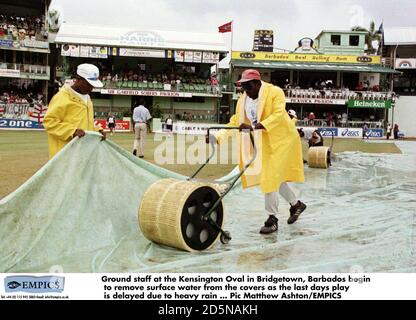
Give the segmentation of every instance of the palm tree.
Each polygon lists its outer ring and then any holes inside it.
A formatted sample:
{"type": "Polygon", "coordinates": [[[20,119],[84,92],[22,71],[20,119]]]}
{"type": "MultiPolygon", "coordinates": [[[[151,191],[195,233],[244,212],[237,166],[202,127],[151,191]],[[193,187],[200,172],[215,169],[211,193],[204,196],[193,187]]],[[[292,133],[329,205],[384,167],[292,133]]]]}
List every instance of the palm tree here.
{"type": "Polygon", "coordinates": [[[370,28],[368,29],[365,28],[360,26],[356,26],[351,28],[352,31],[362,31],[367,32],[366,38],[365,39],[367,46],[367,50],[365,50],[366,53],[371,54],[375,54],[377,51],[373,46],[372,42],[375,41],[381,41],[381,35],[380,31],[375,29],[375,25],[374,21],[370,21],[370,28]]]}

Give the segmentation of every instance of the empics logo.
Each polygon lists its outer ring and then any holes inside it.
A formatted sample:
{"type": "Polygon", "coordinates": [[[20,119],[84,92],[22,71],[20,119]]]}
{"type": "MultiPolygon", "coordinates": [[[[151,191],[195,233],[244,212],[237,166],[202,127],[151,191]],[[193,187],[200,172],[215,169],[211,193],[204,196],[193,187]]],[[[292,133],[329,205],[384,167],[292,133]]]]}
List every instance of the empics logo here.
{"type": "Polygon", "coordinates": [[[5,278],[4,282],[5,292],[18,292],[39,293],[43,293],[56,292],[61,293],[64,289],[64,284],[65,280],[64,277],[50,276],[37,277],[33,276],[10,276],[5,278]]]}
{"type": "Polygon", "coordinates": [[[20,283],[15,281],[12,281],[8,283],[7,286],[9,289],[13,289],[12,290],[17,288],[21,286],[21,284],[20,283]]]}

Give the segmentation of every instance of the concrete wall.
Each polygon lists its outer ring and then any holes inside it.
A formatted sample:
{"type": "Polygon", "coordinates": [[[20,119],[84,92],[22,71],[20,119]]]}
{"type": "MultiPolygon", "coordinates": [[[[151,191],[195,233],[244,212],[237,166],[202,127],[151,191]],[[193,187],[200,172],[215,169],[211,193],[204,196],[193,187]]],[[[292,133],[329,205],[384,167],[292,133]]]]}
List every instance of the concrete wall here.
{"type": "Polygon", "coordinates": [[[416,137],[416,96],[400,96],[396,101],[395,109],[391,111],[395,114],[393,114],[393,118],[389,115],[389,119],[393,124],[398,123],[400,131],[404,132],[406,137],[416,137]],[[390,120],[393,119],[393,121],[390,120]]]}

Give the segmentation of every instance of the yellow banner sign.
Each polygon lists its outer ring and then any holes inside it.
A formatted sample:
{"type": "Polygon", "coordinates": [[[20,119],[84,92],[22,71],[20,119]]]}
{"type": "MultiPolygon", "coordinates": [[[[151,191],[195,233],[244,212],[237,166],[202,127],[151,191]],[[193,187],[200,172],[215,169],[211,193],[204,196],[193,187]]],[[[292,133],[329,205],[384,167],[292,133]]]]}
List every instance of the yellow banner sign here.
{"type": "Polygon", "coordinates": [[[309,54],[283,53],[255,52],[250,52],[232,51],[232,59],[237,60],[259,60],[264,61],[287,62],[301,62],[324,63],[334,63],[341,64],[339,63],[352,64],[381,64],[381,56],[360,56],[338,55],[309,54]]]}

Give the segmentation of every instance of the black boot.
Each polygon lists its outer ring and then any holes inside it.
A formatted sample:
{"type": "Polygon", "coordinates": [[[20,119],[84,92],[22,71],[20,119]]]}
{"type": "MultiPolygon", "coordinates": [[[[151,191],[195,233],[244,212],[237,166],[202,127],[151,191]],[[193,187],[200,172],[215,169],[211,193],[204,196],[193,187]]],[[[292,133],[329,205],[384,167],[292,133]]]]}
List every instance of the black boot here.
{"type": "Polygon", "coordinates": [[[296,205],[290,207],[290,216],[287,221],[288,224],[291,224],[295,222],[299,217],[299,216],[307,207],[303,202],[299,201],[298,201],[296,205]]]}
{"type": "Polygon", "coordinates": [[[260,232],[262,234],[269,234],[277,231],[278,229],[278,219],[273,215],[269,215],[269,217],[265,222],[263,227],[261,227],[260,232]]]}

